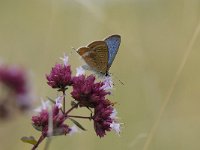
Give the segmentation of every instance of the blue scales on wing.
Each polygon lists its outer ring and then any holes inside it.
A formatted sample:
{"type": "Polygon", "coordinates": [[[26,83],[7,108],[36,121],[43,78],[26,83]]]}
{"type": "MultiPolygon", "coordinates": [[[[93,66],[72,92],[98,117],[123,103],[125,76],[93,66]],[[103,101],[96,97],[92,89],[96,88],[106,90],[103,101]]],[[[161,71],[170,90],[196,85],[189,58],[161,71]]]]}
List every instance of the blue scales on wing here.
{"type": "Polygon", "coordinates": [[[108,47],[108,69],[110,68],[114,60],[119,48],[121,41],[121,36],[119,35],[112,35],[110,36],[104,40],[106,43],[108,47]]]}

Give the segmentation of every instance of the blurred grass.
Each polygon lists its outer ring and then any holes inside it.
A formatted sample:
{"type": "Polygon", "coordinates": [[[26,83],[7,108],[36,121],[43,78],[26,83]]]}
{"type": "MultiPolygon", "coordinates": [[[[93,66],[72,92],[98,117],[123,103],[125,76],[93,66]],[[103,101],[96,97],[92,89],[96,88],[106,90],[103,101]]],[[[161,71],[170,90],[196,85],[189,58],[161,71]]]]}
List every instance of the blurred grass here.
{"type": "MultiPolygon", "coordinates": [[[[39,97],[51,96],[55,97],[57,93],[46,85],[45,74],[49,72],[51,68],[65,52],[70,55],[70,59],[74,72],[76,67],[82,64],[77,54],[73,51],[71,47],[77,48],[94,40],[102,39],[111,34],[121,34],[122,38],[122,43],[118,54],[111,68],[111,72],[113,73],[125,83],[125,87],[115,80],[116,85],[113,96],[110,99],[118,102],[117,107],[121,120],[124,124],[121,135],[119,138],[113,133],[109,133],[104,139],[99,139],[92,130],[92,123],[84,123],[88,131],[71,137],[67,136],[54,138],[49,149],[75,149],[88,150],[113,149],[117,150],[126,149],[142,150],[148,138],[148,134],[158,117],[160,109],[165,99],[177,71],[180,65],[200,19],[200,2],[197,0],[150,0],[102,1],[78,0],[74,1],[64,0],[17,0],[0,0],[0,58],[6,62],[20,64],[30,69],[33,74],[34,85],[38,96],[37,104],[39,104],[39,97]]],[[[200,71],[199,67],[200,61],[200,54],[199,50],[200,46],[200,39],[198,35],[175,86],[172,94],[167,105],[149,144],[147,150],[196,150],[200,148],[200,111],[199,107],[200,103],[199,99],[200,95],[200,71]]],[[[30,149],[30,145],[26,145],[19,140],[23,135],[39,137],[39,133],[32,128],[30,122],[31,114],[25,116],[21,116],[10,122],[0,124],[0,149],[4,150],[21,149],[30,149]]],[[[43,143],[38,149],[42,149],[43,143]]]]}

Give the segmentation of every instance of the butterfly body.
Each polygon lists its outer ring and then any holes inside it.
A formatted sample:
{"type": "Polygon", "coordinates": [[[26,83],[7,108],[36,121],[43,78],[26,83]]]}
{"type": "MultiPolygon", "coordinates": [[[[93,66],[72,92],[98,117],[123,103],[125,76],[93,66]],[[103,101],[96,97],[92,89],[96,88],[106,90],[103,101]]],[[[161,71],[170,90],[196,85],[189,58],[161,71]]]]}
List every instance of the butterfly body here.
{"type": "Polygon", "coordinates": [[[89,67],[89,69],[94,71],[102,75],[108,76],[109,74],[108,72],[111,66],[118,51],[120,45],[121,39],[120,35],[111,35],[104,40],[102,41],[95,41],[89,44],[88,46],[79,48],[77,51],[77,52],[85,61],[89,67]]]}

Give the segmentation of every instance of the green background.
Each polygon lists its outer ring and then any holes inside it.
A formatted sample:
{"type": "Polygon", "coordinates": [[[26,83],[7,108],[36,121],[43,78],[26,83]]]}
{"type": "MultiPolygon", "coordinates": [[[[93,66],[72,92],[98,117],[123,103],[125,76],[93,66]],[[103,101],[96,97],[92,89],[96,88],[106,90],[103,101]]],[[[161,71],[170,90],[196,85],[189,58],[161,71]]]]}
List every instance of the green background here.
{"type": "MultiPolygon", "coordinates": [[[[119,51],[111,68],[110,72],[114,74],[114,79],[115,85],[112,96],[109,99],[117,102],[116,106],[120,120],[123,124],[121,135],[119,137],[113,132],[109,133],[102,139],[96,136],[91,122],[81,121],[88,131],[71,136],[54,137],[50,146],[50,150],[60,149],[79,150],[100,150],[105,149],[122,150],[200,150],[200,51],[200,0],[131,0],[63,0],[0,0],[0,60],[12,64],[19,64],[30,70],[32,81],[36,95],[35,102],[35,107],[40,104],[40,97],[44,97],[48,96],[55,97],[58,93],[46,85],[45,74],[49,73],[51,68],[56,62],[60,62],[59,57],[62,57],[64,52],[69,55],[74,74],[75,74],[75,68],[83,64],[78,55],[73,51],[72,47],[76,48],[86,45],[92,41],[96,40],[100,40],[112,34],[120,34],[122,38],[122,42],[119,51]],[[116,77],[123,81],[126,85],[121,85],[116,77]]],[[[22,116],[18,115],[12,120],[5,122],[0,121],[0,150],[26,150],[31,148],[31,145],[23,143],[19,140],[23,136],[27,136],[32,135],[38,138],[40,134],[31,127],[31,113],[22,116]]],[[[40,145],[39,149],[43,149],[45,142],[40,145]]]]}

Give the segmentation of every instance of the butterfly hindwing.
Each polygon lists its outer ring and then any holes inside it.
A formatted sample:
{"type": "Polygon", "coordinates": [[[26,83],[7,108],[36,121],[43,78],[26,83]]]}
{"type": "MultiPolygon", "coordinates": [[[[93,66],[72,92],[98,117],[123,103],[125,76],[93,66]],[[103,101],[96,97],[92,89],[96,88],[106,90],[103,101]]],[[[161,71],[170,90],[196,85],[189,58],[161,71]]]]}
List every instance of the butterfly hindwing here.
{"type": "Polygon", "coordinates": [[[110,68],[118,51],[121,41],[121,36],[119,35],[112,35],[108,37],[104,40],[106,42],[108,49],[108,69],[110,68]]]}
{"type": "Polygon", "coordinates": [[[108,68],[108,48],[106,42],[102,41],[97,41],[93,42],[86,47],[79,48],[77,52],[79,53],[88,65],[91,68],[95,71],[99,73],[105,74],[107,72],[108,68]]]}
{"type": "Polygon", "coordinates": [[[94,68],[96,65],[95,61],[92,61],[94,60],[90,57],[88,56],[91,56],[90,52],[91,54],[90,48],[86,47],[82,47],[78,49],[77,52],[81,55],[84,60],[88,65],[90,68],[94,68]]]}

